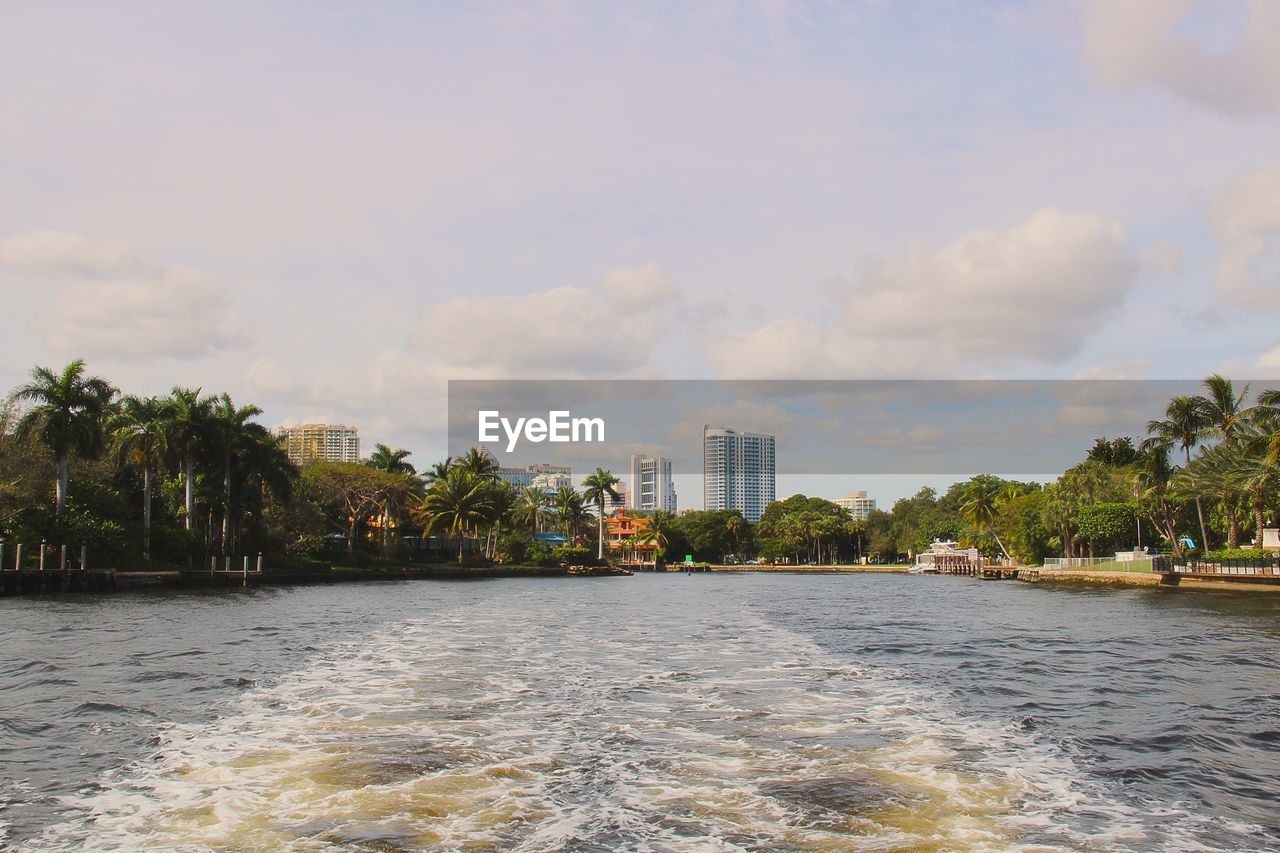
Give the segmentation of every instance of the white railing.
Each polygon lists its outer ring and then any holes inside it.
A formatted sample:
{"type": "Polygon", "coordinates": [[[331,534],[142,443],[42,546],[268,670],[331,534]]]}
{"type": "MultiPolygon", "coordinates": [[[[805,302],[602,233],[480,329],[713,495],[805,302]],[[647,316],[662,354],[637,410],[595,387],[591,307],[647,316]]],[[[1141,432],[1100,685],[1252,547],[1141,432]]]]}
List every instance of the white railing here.
{"type": "Polygon", "coordinates": [[[1043,565],[1044,569],[1062,569],[1085,568],[1115,561],[1115,557],[1070,557],[1066,558],[1046,558],[1043,565]]]}

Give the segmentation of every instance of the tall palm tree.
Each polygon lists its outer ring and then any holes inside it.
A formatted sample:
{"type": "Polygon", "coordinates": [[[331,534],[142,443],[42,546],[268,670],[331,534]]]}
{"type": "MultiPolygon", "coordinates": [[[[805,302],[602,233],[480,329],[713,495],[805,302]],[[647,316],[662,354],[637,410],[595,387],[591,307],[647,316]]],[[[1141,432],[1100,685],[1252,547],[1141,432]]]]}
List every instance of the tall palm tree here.
{"type": "Polygon", "coordinates": [[[56,514],[60,515],[65,505],[69,491],[69,461],[73,453],[82,457],[96,456],[101,450],[104,442],[104,423],[117,390],[101,377],[85,377],[85,360],[76,358],[58,374],[46,367],[35,367],[32,372],[32,381],[20,387],[14,394],[15,399],[34,403],[19,420],[16,426],[17,438],[24,440],[35,435],[55,454],[58,472],[55,493],[56,514]]]}
{"type": "Polygon", "coordinates": [[[452,466],[465,470],[476,476],[491,479],[496,479],[499,466],[494,456],[486,449],[473,447],[461,456],[453,459],[452,466]]]}
{"type": "Polygon", "coordinates": [[[546,489],[538,487],[528,487],[518,496],[512,509],[512,520],[517,524],[530,526],[532,533],[537,533],[540,521],[551,494],[546,489]]]}
{"type": "Polygon", "coordinates": [[[426,493],[417,511],[425,520],[425,531],[429,533],[444,529],[449,536],[459,538],[459,561],[463,560],[463,546],[462,537],[492,518],[494,507],[494,492],[492,479],[479,476],[461,466],[450,469],[445,477],[435,483],[426,493]]]}
{"type": "Polygon", "coordinates": [[[251,441],[250,437],[268,432],[265,427],[251,420],[263,411],[255,405],[236,406],[228,394],[224,393],[212,402],[209,413],[208,429],[212,445],[219,453],[223,476],[222,550],[225,555],[231,545],[232,485],[232,457],[251,441]]]}
{"type": "Polygon", "coordinates": [[[184,528],[189,531],[194,530],[195,498],[195,467],[197,459],[207,452],[211,438],[212,400],[200,398],[201,389],[191,389],[174,386],[166,403],[166,429],[170,450],[177,454],[184,482],[184,528]]]}
{"type": "Polygon", "coordinates": [[[572,541],[576,536],[580,525],[589,517],[589,513],[584,504],[582,495],[571,486],[567,485],[558,488],[551,499],[556,518],[560,523],[566,536],[572,541]]]}
{"type": "Polygon", "coordinates": [[[437,462],[430,466],[423,475],[424,480],[427,486],[431,486],[436,482],[444,478],[454,463],[454,457],[445,457],[443,461],[437,462]]]}
{"type": "Polygon", "coordinates": [[[1214,435],[1229,440],[1248,417],[1249,410],[1244,404],[1250,389],[1247,384],[1239,394],[1235,392],[1232,381],[1218,374],[1213,374],[1202,382],[1207,393],[1199,398],[1204,418],[1207,423],[1205,433],[1214,435]]]}
{"type": "MultiPolygon", "coordinates": [[[[1166,408],[1164,420],[1151,420],[1147,425],[1148,435],[1170,446],[1179,446],[1184,453],[1187,464],[1191,463],[1191,451],[1205,436],[1212,426],[1208,418],[1202,398],[1183,395],[1172,398],[1166,408]]],[[[1197,494],[1195,500],[1201,537],[1201,545],[1207,551],[1210,547],[1201,499],[1197,494]]]]}
{"type": "MultiPolygon", "coordinates": [[[[392,450],[387,444],[377,443],[374,451],[365,463],[371,467],[389,474],[410,477],[416,474],[416,468],[406,460],[412,452],[403,448],[392,450]]],[[[393,505],[402,491],[401,489],[388,489],[384,500],[382,526],[383,551],[390,551],[390,531],[393,505]]]]}
{"type": "Polygon", "coordinates": [[[382,443],[376,443],[374,451],[366,462],[371,467],[388,473],[409,474],[416,474],[416,468],[410,463],[406,461],[412,452],[404,448],[393,450],[387,445],[382,443]]]}
{"type": "Polygon", "coordinates": [[[598,523],[598,559],[604,559],[604,542],[603,538],[606,498],[616,501],[622,497],[615,487],[622,482],[609,471],[597,467],[595,471],[584,479],[584,501],[596,504],[598,523]]]}
{"type": "Polygon", "coordinates": [[[998,506],[1001,500],[1002,488],[1000,481],[975,478],[967,484],[962,493],[961,513],[974,527],[978,533],[989,532],[994,536],[1005,558],[1009,560],[1009,554],[995,528],[995,522],[999,515],[998,506]]]}
{"type": "Polygon", "coordinates": [[[143,479],[143,558],[149,561],[151,557],[150,545],[152,521],[153,472],[155,463],[167,449],[167,435],[165,429],[166,413],[164,401],[154,397],[125,396],[107,423],[107,430],[121,460],[132,462],[140,469],[143,479]]]}

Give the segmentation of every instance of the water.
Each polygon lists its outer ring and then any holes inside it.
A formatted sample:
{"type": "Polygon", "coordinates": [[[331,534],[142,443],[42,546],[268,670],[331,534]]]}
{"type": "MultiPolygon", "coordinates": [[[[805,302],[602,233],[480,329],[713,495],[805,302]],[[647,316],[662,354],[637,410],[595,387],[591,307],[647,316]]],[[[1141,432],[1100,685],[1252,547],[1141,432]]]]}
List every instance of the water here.
{"type": "Polygon", "coordinates": [[[940,577],[753,574],[387,583],[206,593],[166,593],[0,600],[0,845],[25,849],[412,849],[426,845],[478,849],[774,849],[959,850],[1265,849],[1280,846],[1280,820],[1273,806],[1279,774],[1280,600],[1159,590],[1076,591],[940,577]]]}

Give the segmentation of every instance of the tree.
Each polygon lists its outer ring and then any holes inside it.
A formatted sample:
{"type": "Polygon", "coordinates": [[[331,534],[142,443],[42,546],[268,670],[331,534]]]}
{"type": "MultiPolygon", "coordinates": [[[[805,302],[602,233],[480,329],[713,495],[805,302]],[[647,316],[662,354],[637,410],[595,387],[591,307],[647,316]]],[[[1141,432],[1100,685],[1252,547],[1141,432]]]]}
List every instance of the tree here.
{"type": "Polygon", "coordinates": [[[84,457],[94,457],[101,451],[104,441],[104,424],[117,390],[101,377],[85,377],[85,360],[76,358],[58,374],[46,367],[35,367],[32,372],[32,381],[20,387],[14,394],[15,399],[33,404],[17,422],[16,433],[20,440],[34,435],[54,453],[57,466],[55,501],[56,514],[60,516],[65,506],[69,490],[69,462],[72,454],[84,457]]]}
{"type": "Polygon", "coordinates": [[[140,469],[143,479],[143,534],[142,551],[144,559],[151,560],[152,501],[154,464],[167,450],[166,413],[164,401],[154,397],[143,398],[127,395],[107,423],[107,429],[121,462],[128,461],[140,469]]]}
{"type": "Polygon", "coordinates": [[[211,438],[212,400],[200,398],[201,389],[191,389],[174,386],[165,405],[166,422],[165,426],[171,451],[177,453],[184,483],[184,526],[187,531],[194,530],[195,498],[195,467],[197,459],[208,450],[211,438]]]}
{"type": "MultiPolygon", "coordinates": [[[[374,451],[365,463],[371,467],[389,474],[409,477],[416,474],[416,468],[406,460],[412,452],[403,448],[392,450],[387,444],[377,443],[374,451]]],[[[398,497],[407,492],[408,481],[405,481],[406,489],[388,489],[384,502],[382,524],[382,541],[384,552],[390,552],[390,532],[393,510],[393,505],[398,497]]]]}
{"type": "MultiPolygon", "coordinates": [[[[1191,451],[1212,428],[1203,398],[1184,396],[1173,397],[1166,408],[1164,420],[1151,420],[1147,425],[1149,437],[1162,441],[1166,447],[1178,446],[1184,452],[1187,465],[1191,463],[1191,451]]],[[[1195,502],[1199,523],[1202,547],[1207,551],[1210,547],[1200,495],[1195,495],[1195,502]]]]}
{"type": "Polygon", "coordinates": [[[606,498],[616,501],[621,497],[615,486],[620,484],[620,480],[609,471],[597,467],[595,471],[583,480],[584,498],[587,502],[596,504],[598,521],[598,559],[604,560],[604,542],[603,538],[606,498]]]}
{"type": "Polygon", "coordinates": [[[517,498],[512,509],[512,519],[515,524],[528,526],[531,533],[537,533],[540,521],[550,497],[548,490],[536,487],[527,487],[517,498]]]}
{"type": "Polygon", "coordinates": [[[565,535],[571,539],[576,538],[580,526],[589,518],[590,514],[586,508],[581,494],[571,486],[560,486],[553,495],[551,501],[554,513],[565,535]]]}
{"type": "Polygon", "coordinates": [[[424,528],[427,533],[443,530],[451,537],[459,538],[459,562],[463,559],[463,537],[494,517],[494,493],[493,482],[490,478],[479,475],[467,467],[459,465],[453,467],[427,491],[418,509],[418,513],[426,522],[424,528]]]}
{"type": "Polygon", "coordinates": [[[222,549],[224,555],[230,553],[232,532],[230,521],[232,514],[232,460],[234,455],[257,437],[269,432],[261,425],[250,420],[262,414],[262,410],[254,404],[237,407],[228,394],[224,393],[212,401],[208,413],[208,436],[211,444],[220,458],[223,478],[222,549]]]}
{"type": "Polygon", "coordinates": [[[354,555],[354,545],[362,525],[385,505],[388,489],[399,486],[398,475],[391,475],[362,464],[351,462],[315,462],[303,468],[302,475],[326,509],[330,521],[346,533],[348,555],[354,555]]]}
{"type": "Polygon", "coordinates": [[[649,516],[648,534],[658,547],[655,557],[655,564],[660,563],[665,556],[668,547],[675,532],[676,516],[671,511],[658,509],[649,516]]]}
{"type": "Polygon", "coordinates": [[[1009,554],[995,528],[995,521],[999,517],[998,506],[1002,496],[1003,481],[991,475],[980,475],[973,478],[963,487],[961,513],[979,534],[985,531],[991,532],[1006,559],[1009,559],[1009,554]]]}
{"type": "Polygon", "coordinates": [[[452,460],[451,466],[460,468],[477,477],[497,480],[498,464],[494,456],[487,449],[472,447],[465,454],[452,460]]]}

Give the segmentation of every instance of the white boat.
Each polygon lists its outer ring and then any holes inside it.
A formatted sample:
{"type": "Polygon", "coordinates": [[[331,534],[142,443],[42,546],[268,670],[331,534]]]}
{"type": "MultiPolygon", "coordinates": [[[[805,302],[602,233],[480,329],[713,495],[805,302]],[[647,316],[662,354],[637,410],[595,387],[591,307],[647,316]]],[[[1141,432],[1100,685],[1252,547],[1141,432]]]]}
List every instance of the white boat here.
{"type": "Polygon", "coordinates": [[[980,563],[981,555],[977,548],[960,549],[956,541],[944,540],[934,540],[926,550],[917,555],[915,564],[907,571],[914,574],[936,574],[946,571],[953,572],[964,567],[975,567],[980,563]]]}

